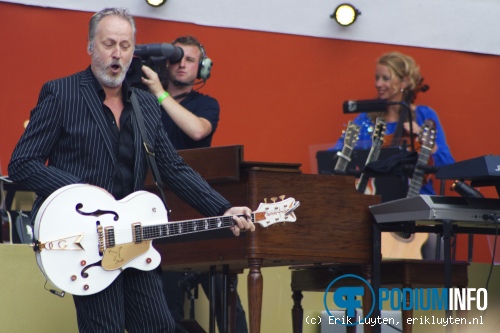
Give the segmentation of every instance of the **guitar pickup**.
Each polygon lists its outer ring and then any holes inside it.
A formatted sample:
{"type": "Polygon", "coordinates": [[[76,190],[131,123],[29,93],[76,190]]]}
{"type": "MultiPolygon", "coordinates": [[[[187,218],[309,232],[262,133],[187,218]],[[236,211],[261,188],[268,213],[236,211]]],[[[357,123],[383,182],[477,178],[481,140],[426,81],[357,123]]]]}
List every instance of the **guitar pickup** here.
{"type": "Polygon", "coordinates": [[[115,246],[115,236],[114,227],[110,226],[108,227],[106,227],[104,231],[105,235],[106,244],[106,248],[113,247],[115,246]]]}
{"type": "Polygon", "coordinates": [[[132,224],[133,241],[136,243],[141,243],[143,240],[142,230],[142,226],[141,223],[137,222],[132,224]]]}

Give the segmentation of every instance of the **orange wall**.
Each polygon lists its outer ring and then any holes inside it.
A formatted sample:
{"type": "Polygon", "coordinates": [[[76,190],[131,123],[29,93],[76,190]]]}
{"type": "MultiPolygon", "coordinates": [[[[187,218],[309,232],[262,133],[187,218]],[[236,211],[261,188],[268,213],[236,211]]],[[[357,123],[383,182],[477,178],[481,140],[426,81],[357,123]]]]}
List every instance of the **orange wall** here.
{"type": "MultiPolygon", "coordinates": [[[[201,40],[214,64],[211,77],[201,91],[217,98],[221,106],[221,121],[214,139],[214,145],[244,144],[246,161],[301,162],[306,173],[315,171],[315,165],[311,161],[310,148],[336,141],[350,116],[342,114],[341,103],[347,99],[367,99],[375,97],[374,82],[374,67],[376,59],[384,52],[396,50],[412,55],[419,64],[430,90],[419,96],[418,103],[432,106],[439,114],[455,159],[462,160],[487,154],[500,154],[496,138],[499,122],[497,99],[500,58],[496,56],[439,50],[298,36],[233,29],[207,27],[190,24],[138,18],[137,43],[169,42],[179,35],[193,34],[201,40]]],[[[0,154],[1,170],[5,175],[10,155],[23,129],[23,123],[36,103],[41,85],[48,80],[64,76],[83,69],[90,63],[86,51],[87,23],[92,13],[41,8],[0,2],[0,35],[1,55],[0,110],[2,117],[0,124],[0,154]]],[[[476,243],[476,253],[487,253],[476,243]]],[[[497,194],[488,188],[486,192],[490,197],[497,194]]]]}

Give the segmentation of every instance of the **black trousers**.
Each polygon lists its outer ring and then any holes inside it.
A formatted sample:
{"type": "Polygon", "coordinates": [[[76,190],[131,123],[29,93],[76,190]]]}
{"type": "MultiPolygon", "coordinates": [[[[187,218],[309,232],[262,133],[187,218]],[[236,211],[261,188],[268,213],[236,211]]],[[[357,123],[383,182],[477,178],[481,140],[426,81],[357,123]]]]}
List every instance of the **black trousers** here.
{"type": "Polygon", "coordinates": [[[73,296],[77,314],[78,327],[80,332],[89,333],[123,333],[125,329],[130,333],[142,332],[161,333],[174,333],[174,322],[167,305],[162,289],[161,270],[157,269],[152,271],[142,271],[131,268],[124,270],[110,286],[98,293],[87,296],[73,296]]]}

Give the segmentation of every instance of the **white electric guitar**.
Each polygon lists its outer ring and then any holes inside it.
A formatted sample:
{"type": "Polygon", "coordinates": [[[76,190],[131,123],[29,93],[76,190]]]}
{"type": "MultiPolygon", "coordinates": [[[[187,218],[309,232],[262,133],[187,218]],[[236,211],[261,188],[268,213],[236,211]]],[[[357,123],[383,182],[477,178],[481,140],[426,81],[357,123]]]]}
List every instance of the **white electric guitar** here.
{"type": "MultiPolygon", "coordinates": [[[[63,187],[51,194],[42,205],[36,216],[34,228],[36,259],[39,267],[46,278],[58,288],[75,295],[88,295],[96,293],[108,287],[124,269],[131,267],[146,271],[155,269],[161,262],[160,254],[152,247],[152,240],[161,238],[231,227],[235,224],[232,216],[224,216],[176,222],[168,222],[166,209],[159,197],[149,192],[143,191],[134,192],[122,200],[117,201],[106,191],[99,187],[83,184],[76,184],[63,187]]],[[[261,203],[256,211],[252,213],[252,221],[266,227],[279,222],[296,222],[294,211],[300,203],[292,198],[279,197],[282,201],[273,198],[273,203],[261,203]]]]}

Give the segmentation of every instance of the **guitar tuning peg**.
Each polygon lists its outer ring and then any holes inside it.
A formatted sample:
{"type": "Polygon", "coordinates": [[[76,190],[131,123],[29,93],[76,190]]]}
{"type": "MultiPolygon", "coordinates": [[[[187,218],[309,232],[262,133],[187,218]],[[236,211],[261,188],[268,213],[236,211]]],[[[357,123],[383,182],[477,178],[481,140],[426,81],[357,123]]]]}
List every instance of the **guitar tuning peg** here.
{"type": "Polygon", "coordinates": [[[285,197],[285,195],[281,195],[280,197],[279,195],[279,199],[281,199],[283,201],[285,197]]]}
{"type": "Polygon", "coordinates": [[[271,199],[273,203],[275,203],[277,199],[277,197],[272,197],[271,199]]]}

